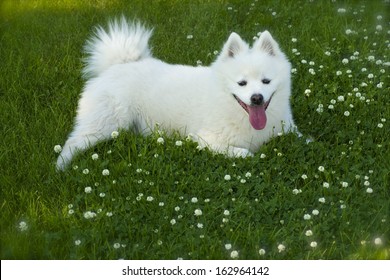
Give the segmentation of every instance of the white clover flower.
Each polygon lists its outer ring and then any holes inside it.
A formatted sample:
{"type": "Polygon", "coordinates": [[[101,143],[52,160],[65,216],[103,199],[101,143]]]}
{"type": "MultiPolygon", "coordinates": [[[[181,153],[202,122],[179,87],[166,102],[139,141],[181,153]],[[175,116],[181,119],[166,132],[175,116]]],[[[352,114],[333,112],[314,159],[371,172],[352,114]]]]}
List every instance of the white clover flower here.
{"type": "Polygon", "coordinates": [[[78,239],[74,241],[74,245],[79,246],[81,244],[81,240],[79,239],[78,239]]]}
{"type": "Polygon", "coordinates": [[[262,159],[266,158],[266,155],[262,153],[260,156],[261,160],[262,159]]]}
{"type": "Polygon", "coordinates": [[[227,175],[224,176],[224,180],[228,181],[231,180],[231,176],[227,174],[227,175]]]}
{"type": "Polygon", "coordinates": [[[336,71],[336,75],[338,76],[342,75],[342,71],[338,70],[340,71],[336,71]]]}
{"type": "Polygon", "coordinates": [[[317,242],[313,241],[310,243],[310,246],[313,248],[317,247],[317,242]]]}
{"type": "Polygon", "coordinates": [[[245,175],[246,178],[249,178],[253,175],[249,172],[247,172],[245,175]]]}
{"type": "Polygon", "coordinates": [[[377,127],[379,128],[383,128],[383,124],[382,123],[378,123],[377,127]]]}
{"type": "Polygon", "coordinates": [[[79,246],[81,244],[81,240],[75,240],[74,244],[77,246],[79,246]]]}
{"type": "Polygon", "coordinates": [[[222,213],[226,216],[229,216],[230,215],[230,211],[228,210],[224,210],[224,213],[222,213]]]}
{"type": "Polygon", "coordinates": [[[241,179],[240,182],[241,183],[243,184],[247,182],[246,181],[245,179],[241,179]]]}
{"type": "Polygon", "coordinates": [[[201,223],[197,223],[197,227],[200,229],[204,228],[203,227],[203,224],[201,223]]]}
{"type": "Polygon", "coordinates": [[[304,92],[304,93],[306,96],[310,96],[311,90],[310,89],[306,89],[304,92]]]}
{"type": "Polygon", "coordinates": [[[293,189],[293,191],[292,191],[294,195],[296,195],[302,192],[302,190],[300,189],[295,189],[297,188],[293,189]]]}
{"type": "Polygon", "coordinates": [[[111,212],[107,212],[106,215],[108,217],[112,217],[113,215],[113,213],[111,212]]]}
{"type": "Polygon", "coordinates": [[[119,249],[121,247],[120,243],[114,243],[113,245],[114,249],[119,249]]]}
{"type": "Polygon", "coordinates": [[[113,131],[111,134],[111,138],[115,139],[119,136],[119,132],[117,131],[113,131]]]}
{"type": "Polygon", "coordinates": [[[191,34],[189,34],[189,36],[188,34],[186,38],[189,40],[193,39],[193,35],[191,34]]]}
{"type": "Polygon", "coordinates": [[[341,102],[345,101],[345,97],[341,95],[340,96],[339,95],[337,99],[340,103],[341,102]]]}
{"type": "Polygon", "coordinates": [[[382,25],[377,25],[376,28],[377,31],[382,31],[383,29],[382,25]]]}
{"type": "Polygon", "coordinates": [[[223,218],[222,221],[222,223],[226,223],[230,220],[227,218],[223,218]]]}
{"type": "Polygon", "coordinates": [[[233,246],[229,243],[227,243],[226,245],[225,243],[225,248],[226,250],[230,250],[232,247],[233,246]]]}
{"type": "Polygon", "coordinates": [[[89,187],[85,187],[85,190],[84,188],[85,193],[91,193],[92,191],[92,187],[88,186],[89,187]]]}
{"type": "Polygon", "coordinates": [[[239,255],[238,251],[234,250],[233,250],[230,255],[231,258],[234,259],[238,258],[239,256],[239,255]]]}
{"type": "Polygon", "coordinates": [[[194,196],[191,200],[192,203],[197,203],[198,201],[199,200],[195,197],[194,196]]]}
{"type": "Polygon", "coordinates": [[[197,216],[201,216],[202,214],[202,210],[201,209],[197,209],[194,211],[194,215],[197,216]]]}
{"type": "Polygon", "coordinates": [[[165,141],[164,140],[162,137],[160,137],[157,139],[157,143],[160,144],[164,144],[165,141]]]}
{"type": "Polygon", "coordinates": [[[324,172],[325,170],[326,169],[322,166],[319,166],[318,169],[320,172],[324,172]]]}
{"type": "Polygon", "coordinates": [[[334,105],[330,104],[329,106],[328,104],[328,109],[333,110],[334,109],[334,105]]]}
{"type": "Polygon", "coordinates": [[[350,117],[350,112],[349,111],[345,111],[344,114],[344,116],[348,117],[349,115],[350,117]]]}
{"type": "Polygon", "coordinates": [[[370,73],[366,76],[370,79],[373,79],[374,77],[375,76],[371,73],[370,73]]]}
{"type": "Polygon", "coordinates": [[[367,188],[366,191],[368,193],[373,193],[373,189],[371,188],[367,188]]]}
{"type": "Polygon", "coordinates": [[[175,219],[171,219],[171,222],[170,220],[171,225],[175,225],[176,224],[176,220],[175,219]]]}
{"type": "Polygon", "coordinates": [[[313,235],[313,234],[312,230],[307,230],[305,233],[306,236],[308,237],[313,235]]]}
{"type": "Polygon", "coordinates": [[[378,237],[379,238],[375,238],[374,243],[375,245],[379,246],[383,244],[382,239],[378,237]]]}
{"type": "Polygon", "coordinates": [[[21,221],[21,223],[20,221],[18,227],[21,232],[26,231],[28,230],[28,226],[26,222],[25,221],[21,221]]]}
{"type": "Polygon", "coordinates": [[[319,215],[319,210],[315,209],[312,211],[312,214],[316,216],[319,215]]]}
{"type": "Polygon", "coordinates": [[[85,219],[91,219],[95,217],[96,217],[96,213],[91,211],[85,211],[83,215],[85,219]]]}
{"type": "Polygon", "coordinates": [[[146,200],[149,202],[151,202],[155,199],[151,196],[148,196],[146,200]]]}
{"type": "Polygon", "coordinates": [[[54,147],[54,151],[55,153],[59,153],[63,150],[62,149],[61,145],[55,145],[54,147]]]}
{"type": "Polygon", "coordinates": [[[93,153],[95,154],[92,154],[91,159],[92,157],[92,160],[96,161],[99,157],[97,153],[93,153]]]}
{"type": "Polygon", "coordinates": [[[297,38],[292,38],[291,41],[294,42],[294,43],[298,41],[297,38]]]}
{"type": "Polygon", "coordinates": [[[340,13],[346,13],[346,9],[344,8],[338,8],[337,12],[340,13]]]}
{"type": "Polygon", "coordinates": [[[325,188],[329,188],[330,186],[331,185],[327,182],[323,182],[323,187],[325,188]]]}
{"type": "Polygon", "coordinates": [[[342,61],[343,64],[348,64],[349,62],[350,61],[346,58],[345,57],[342,61]]]}
{"type": "Polygon", "coordinates": [[[381,89],[382,87],[383,89],[383,82],[381,82],[377,84],[376,87],[381,89]]]}
{"type": "Polygon", "coordinates": [[[162,207],[166,204],[163,202],[159,202],[159,206],[162,207]]]}
{"type": "Polygon", "coordinates": [[[302,174],[301,177],[304,181],[305,180],[309,177],[305,174],[302,174]]]}
{"type": "Polygon", "coordinates": [[[69,209],[68,212],[69,215],[73,215],[74,214],[74,210],[73,209],[69,209]]]}
{"type": "Polygon", "coordinates": [[[346,186],[347,188],[349,184],[347,183],[349,182],[341,182],[342,187],[346,188],[346,186]]]}
{"type": "Polygon", "coordinates": [[[280,253],[284,251],[285,251],[286,247],[282,244],[280,244],[277,246],[279,253],[280,253]]]}
{"type": "Polygon", "coordinates": [[[323,197],[322,197],[317,200],[321,203],[325,203],[326,201],[327,200],[323,197]]]}
{"type": "Polygon", "coordinates": [[[86,175],[89,174],[89,168],[88,170],[87,168],[83,170],[82,173],[86,175]]]}
{"type": "Polygon", "coordinates": [[[175,145],[178,146],[182,146],[183,142],[179,140],[175,142],[175,145]]]}
{"type": "Polygon", "coordinates": [[[311,215],[310,214],[306,214],[303,216],[304,220],[310,220],[311,219],[311,215]]]}
{"type": "Polygon", "coordinates": [[[261,249],[263,248],[259,249],[258,253],[259,253],[260,256],[266,255],[264,254],[266,253],[265,249],[261,249]]]}
{"type": "Polygon", "coordinates": [[[104,176],[108,176],[110,173],[108,169],[104,169],[102,172],[103,177],[104,176]]]}
{"type": "Polygon", "coordinates": [[[329,51],[325,51],[325,53],[324,54],[328,56],[332,55],[331,54],[331,52],[329,51]]]}
{"type": "Polygon", "coordinates": [[[98,195],[102,198],[105,197],[106,194],[102,192],[98,195]]]}
{"type": "Polygon", "coordinates": [[[180,211],[180,207],[178,206],[177,206],[173,209],[177,212],[180,211]]]}

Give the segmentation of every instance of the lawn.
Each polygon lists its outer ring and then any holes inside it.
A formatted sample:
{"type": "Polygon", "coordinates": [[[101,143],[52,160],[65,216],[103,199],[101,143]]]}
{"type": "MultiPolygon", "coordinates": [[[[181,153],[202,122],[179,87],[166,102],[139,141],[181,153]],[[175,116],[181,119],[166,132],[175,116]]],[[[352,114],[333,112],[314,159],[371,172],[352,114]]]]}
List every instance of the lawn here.
{"type": "Polygon", "coordinates": [[[310,259],[390,259],[390,93],[389,88],[390,56],[389,1],[275,1],[199,1],[152,1],[4,0],[0,5],[0,116],[2,120],[0,147],[0,255],[1,259],[310,259]],[[159,132],[145,138],[128,131],[119,131],[119,136],[81,153],[74,160],[70,169],[64,172],[56,172],[54,165],[57,155],[53,147],[63,144],[72,128],[79,96],[84,84],[81,74],[84,44],[95,26],[122,14],[131,19],[138,19],[154,29],[151,45],[155,56],[171,63],[197,65],[210,65],[232,30],[251,43],[259,31],[269,30],[292,63],[292,104],[295,121],[302,133],[315,141],[309,144],[293,135],[278,136],[260,148],[253,158],[233,159],[198,149],[195,143],[159,132]]]}

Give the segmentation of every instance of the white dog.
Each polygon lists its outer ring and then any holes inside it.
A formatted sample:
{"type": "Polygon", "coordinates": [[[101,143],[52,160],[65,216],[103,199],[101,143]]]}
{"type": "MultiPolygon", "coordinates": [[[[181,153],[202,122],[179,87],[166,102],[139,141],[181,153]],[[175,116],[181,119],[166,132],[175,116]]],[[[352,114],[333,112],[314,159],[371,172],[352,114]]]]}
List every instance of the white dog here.
{"type": "Polygon", "coordinates": [[[123,19],[110,23],[107,31],[100,27],[96,30],[96,36],[87,42],[86,50],[89,55],[84,72],[88,79],[79,101],[75,127],[65,144],[57,162],[57,169],[63,170],[77,151],[81,151],[101,140],[109,139],[112,132],[119,129],[132,129],[145,135],[158,128],[168,132],[177,132],[184,136],[190,135],[202,147],[206,147],[213,151],[231,156],[250,156],[264,143],[277,133],[296,130],[293,120],[290,105],[290,64],[268,31],[264,31],[251,48],[235,32],[231,34],[215,62],[208,67],[197,67],[168,64],[151,56],[148,41],[152,32],[138,23],[132,24],[123,19]]]}

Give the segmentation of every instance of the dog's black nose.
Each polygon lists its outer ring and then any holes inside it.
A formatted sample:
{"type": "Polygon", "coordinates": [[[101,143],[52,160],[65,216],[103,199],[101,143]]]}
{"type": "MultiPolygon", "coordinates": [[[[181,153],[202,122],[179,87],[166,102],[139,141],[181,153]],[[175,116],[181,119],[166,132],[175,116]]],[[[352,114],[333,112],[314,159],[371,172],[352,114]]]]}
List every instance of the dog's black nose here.
{"type": "Polygon", "coordinates": [[[262,94],[253,94],[250,99],[251,100],[251,104],[254,105],[262,105],[264,102],[264,98],[262,94]]]}

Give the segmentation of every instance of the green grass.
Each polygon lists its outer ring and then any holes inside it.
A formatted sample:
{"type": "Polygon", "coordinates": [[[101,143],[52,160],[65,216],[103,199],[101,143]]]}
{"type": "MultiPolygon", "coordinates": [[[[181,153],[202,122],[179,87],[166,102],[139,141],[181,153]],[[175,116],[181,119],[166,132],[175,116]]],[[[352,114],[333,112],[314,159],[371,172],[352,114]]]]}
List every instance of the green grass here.
{"type": "Polygon", "coordinates": [[[5,0],[0,5],[0,114],[1,120],[0,173],[1,259],[230,259],[232,251],[237,250],[239,259],[390,259],[390,155],[389,28],[388,1],[153,1],[115,1],[39,0],[23,1],[5,0]],[[100,144],[76,157],[70,170],[58,174],[53,166],[57,156],[53,149],[56,144],[63,144],[72,127],[78,98],[84,82],[81,78],[83,44],[96,24],[105,24],[107,20],[122,13],[130,18],[137,18],[156,29],[151,43],[154,55],[168,62],[196,65],[198,59],[205,65],[211,63],[231,31],[236,31],[249,42],[260,31],[268,28],[288,56],[294,68],[292,105],[296,122],[302,133],[313,138],[315,142],[308,144],[292,135],[277,137],[262,147],[252,159],[231,159],[197,150],[195,144],[179,138],[155,134],[146,139],[122,130],[118,139],[100,144]],[[83,216],[90,210],[97,215],[89,220],[83,216]],[[164,137],[164,144],[157,144],[158,137],[164,137]],[[101,175],[104,168],[111,173],[107,176],[101,175]],[[285,250],[278,252],[279,244],[285,245],[285,250]],[[203,212],[199,217],[194,214],[198,208],[203,212]],[[95,152],[100,157],[96,160],[90,158],[95,152]],[[86,187],[92,187],[92,193],[85,193],[86,187]],[[310,219],[304,219],[304,214],[311,214],[310,219]],[[266,250],[264,255],[259,254],[260,249],[266,250]]]}

